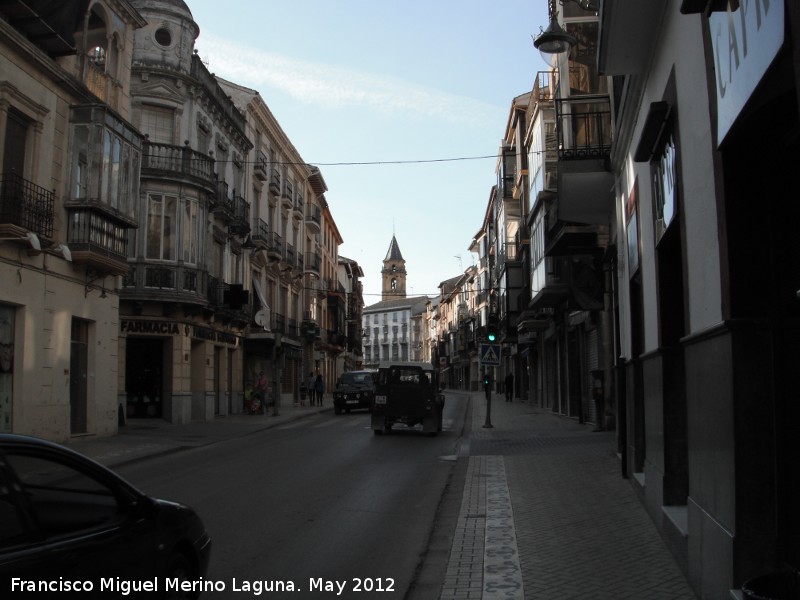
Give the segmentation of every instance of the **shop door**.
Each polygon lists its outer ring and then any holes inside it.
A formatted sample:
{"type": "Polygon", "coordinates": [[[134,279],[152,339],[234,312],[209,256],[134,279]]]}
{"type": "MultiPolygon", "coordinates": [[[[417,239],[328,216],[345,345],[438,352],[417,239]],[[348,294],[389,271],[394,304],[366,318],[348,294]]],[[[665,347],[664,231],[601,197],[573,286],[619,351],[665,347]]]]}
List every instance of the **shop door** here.
{"type": "Polygon", "coordinates": [[[72,434],[87,433],[87,397],[88,355],[89,322],[81,319],[73,318],[71,329],[70,364],[70,430],[72,434]]]}
{"type": "Polygon", "coordinates": [[[134,418],[163,418],[163,362],[164,342],[160,339],[136,338],[128,338],[126,346],[126,380],[127,402],[127,416],[134,418]]]}
{"type": "Polygon", "coordinates": [[[0,304],[0,432],[10,433],[12,429],[12,420],[14,356],[14,346],[15,338],[14,334],[15,314],[15,308],[0,304]]]}

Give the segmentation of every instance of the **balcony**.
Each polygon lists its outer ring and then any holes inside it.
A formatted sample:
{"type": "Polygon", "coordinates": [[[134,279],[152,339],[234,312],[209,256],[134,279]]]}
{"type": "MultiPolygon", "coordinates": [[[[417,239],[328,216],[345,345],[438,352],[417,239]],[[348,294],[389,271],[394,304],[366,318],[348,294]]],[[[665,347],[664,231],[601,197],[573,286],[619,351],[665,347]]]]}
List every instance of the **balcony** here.
{"type": "Polygon", "coordinates": [[[298,191],[295,196],[294,209],[293,217],[295,221],[303,221],[304,217],[305,204],[303,195],[298,191]]]}
{"type": "Polygon", "coordinates": [[[232,218],[228,228],[230,234],[243,236],[250,232],[249,217],[250,209],[250,205],[242,196],[234,195],[233,200],[233,205],[232,218]]]}
{"type": "Polygon", "coordinates": [[[275,232],[269,232],[267,239],[267,254],[269,258],[276,260],[284,260],[284,244],[282,236],[275,232]]]}
{"type": "Polygon", "coordinates": [[[567,257],[546,257],[535,266],[532,276],[532,298],[528,307],[532,309],[554,308],[563,304],[569,298],[569,287],[567,275],[567,257]]]}
{"type": "Polygon", "coordinates": [[[103,67],[91,60],[87,62],[86,83],[87,88],[104,103],[110,104],[109,100],[110,96],[109,91],[113,85],[113,79],[104,71],[103,67]]]}
{"type": "Polygon", "coordinates": [[[312,234],[319,234],[321,231],[321,210],[318,206],[310,204],[306,207],[305,222],[307,230],[312,234]]]}
{"type": "Polygon", "coordinates": [[[0,184],[0,237],[23,237],[29,232],[35,233],[41,238],[52,239],[54,223],[54,193],[34,184],[13,172],[3,174],[0,184]]]}
{"type": "Polygon", "coordinates": [[[73,263],[86,265],[97,272],[115,275],[122,275],[128,272],[127,253],[127,235],[128,225],[110,218],[104,212],[95,207],[83,207],[79,208],[67,207],[69,215],[67,240],[73,263]]]}
{"type": "Polygon", "coordinates": [[[517,246],[515,238],[509,238],[504,241],[500,247],[497,257],[496,266],[496,270],[498,274],[504,270],[507,262],[517,262],[517,246]]]}
{"type": "Polygon", "coordinates": [[[609,169],[609,159],[612,141],[610,102],[608,95],[583,95],[555,100],[558,147],[558,218],[563,221],[591,224],[608,224],[613,213],[613,192],[614,178],[609,169]]]}
{"type": "Polygon", "coordinates": [[[188,145],[182,146],[149,142],[145,142],[143,146],[142,167],[142,176],[185,181],[204,187],[212,191],[215,185],[214,166],[214,160],[208,156],[192,149],[188,145]]]}
{"type": "Polygon", "coordinates": [[[268,244],[270,232],[267,222],[261,219],[257,219],[253,224],[251,228],[251,240],[259,249],[268,249],[268,244]]]}
{"type": "Polygon", "coordinates": [[[296,254],[294,245],[286,243],[285,248],[285,262],[292,268],[296,268],[296,254]]]}
{"type": "Polygon", "coordinates": [[[561,256],[596,252],[598,248],[598,225],[588,225],[564,221],[559,218],[560,212],[558,207],[563,200],[550,198],[545,200],[543,207],[545,211],[544,224],[544,250],[546,256],[561,256]]]}
{"type": "Polygon", "coordinates": [[[288,211],[293,209],[294,205],[294,196],[293,185],[289,180],[285,181],[285,182],[283,191],[281,195],[281,205],[284,211],[288,211]]]}
{"type": "Polygon", "coordinates": [[[268,188],[270,194],[276,197],[280,194],[281,188],[281,177],[280,173],[275,167],[270,170],[269,184],[268,188]]]}
{"type": "Polygon", "coordinates": [[[304,272],[313,274],[319,277],[321,269],[321,256],[317,253],[305,253],[304,268],[304,272]]]}
{"type": "Polygon", "coordinates": [[[216,280],[208,275],[205,270],[183,265],[142,262],[131,264],[124,274],[121,292],[122,298],[130,300],[150,300],[171,301],[200,306],[210,305],[214,306],[222,304],[222,287],[218,290],[213,284],[216,280]]]}
{"type": "Polygon", "coordinates": [[[253,169],[254,176],[259,180],[263,182],[267,180],[268,175],[267,166],[267,160],[266,156],[263,152],[259,151],[256,157],[253,169]]]}

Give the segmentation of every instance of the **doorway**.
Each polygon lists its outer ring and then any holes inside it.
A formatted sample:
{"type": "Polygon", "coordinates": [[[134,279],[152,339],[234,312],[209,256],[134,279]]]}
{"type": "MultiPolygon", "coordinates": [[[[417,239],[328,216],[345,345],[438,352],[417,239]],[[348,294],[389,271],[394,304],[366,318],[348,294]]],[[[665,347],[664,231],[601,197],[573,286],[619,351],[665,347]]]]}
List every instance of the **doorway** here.
{"type": "Polygon", "coordinates": [[[163,380],[164,340],[157,338],[128,338],[126,344],[126,372],[127,416],[131,418],[163,418],[163,380]]]}

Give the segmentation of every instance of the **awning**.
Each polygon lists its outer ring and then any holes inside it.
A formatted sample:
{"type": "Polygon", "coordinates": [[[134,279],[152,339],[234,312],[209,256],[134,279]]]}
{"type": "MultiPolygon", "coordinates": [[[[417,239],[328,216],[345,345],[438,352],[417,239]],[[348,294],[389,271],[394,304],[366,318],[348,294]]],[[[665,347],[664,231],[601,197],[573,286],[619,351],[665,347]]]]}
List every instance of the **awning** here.
{"type": "Polygon", "coordinates": [[[263,309],[264,308],[269,309],[269,306],[265,298],[263,291],[257,278],[253,274],[252,281],[253,287],[260,302],[263,309]]]}

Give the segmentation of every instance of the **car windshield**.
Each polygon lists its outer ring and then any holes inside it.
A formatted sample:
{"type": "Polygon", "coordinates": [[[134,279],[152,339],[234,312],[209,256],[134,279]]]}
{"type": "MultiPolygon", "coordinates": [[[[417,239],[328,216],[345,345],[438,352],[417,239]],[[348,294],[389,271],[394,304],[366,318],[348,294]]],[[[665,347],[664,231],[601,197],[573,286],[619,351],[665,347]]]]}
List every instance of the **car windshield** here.
{"type": "Polygon", "coordinates": [[[370,385],[372,382],[372,373],[345,373],[340,376],[339,381],[339,385],[370,385]]]}

